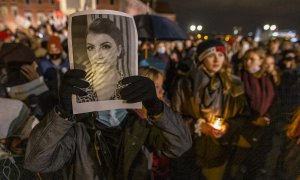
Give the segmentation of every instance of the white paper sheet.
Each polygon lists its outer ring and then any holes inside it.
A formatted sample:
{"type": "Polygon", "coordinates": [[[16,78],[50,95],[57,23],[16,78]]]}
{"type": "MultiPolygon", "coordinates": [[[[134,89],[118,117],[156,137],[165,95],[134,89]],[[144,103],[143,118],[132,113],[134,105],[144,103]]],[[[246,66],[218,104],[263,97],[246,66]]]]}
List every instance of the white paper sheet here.
{"type": "Polygon", "coordinates": [[[73,95],[72,100],[73,112],[74,114],[115,109],[138,109],[142,108],[142,103],[133,103],[131,104],[125,103],[120,99],[114,97],[118,94],[117,82],[123,78],[134,75],[138,75],[138,59],[137,52],[138,40],[136,28],[134,20],[132,16],[121,12],[106,10],[93,10],[74,13],[69,18],[69,27],[68,31],[69,37],[68,42],[70,66],[71,69],[81,69],[87,72],[86,80],[92,85],[84,91],[88,92],[88,96],[80,97],[73,95]]]}

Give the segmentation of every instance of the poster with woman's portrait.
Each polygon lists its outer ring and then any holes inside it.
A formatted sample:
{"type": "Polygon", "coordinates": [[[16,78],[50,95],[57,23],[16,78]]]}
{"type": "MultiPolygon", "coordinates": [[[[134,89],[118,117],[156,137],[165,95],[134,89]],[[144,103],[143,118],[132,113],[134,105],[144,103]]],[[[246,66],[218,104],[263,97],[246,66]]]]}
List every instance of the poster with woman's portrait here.
{"type": "Polygon", "coordinates": [[[70,69],[81,69],[86,71],[87,73],[85,80],[89,82],[91,86],[89,88],[83,89],[87,92],[87,96],[77,96],[73,95],[72,99],[73,111],[74,114],[115,109],[141,108],[141,103],[137,103],[129,104],[120,99],[119,91],[122,87],[118,83],[122,78],[138,74],[137,47],[137,42],[138,40],[136,28],[133,17],[127,14],[121,12],[105,10],[96,10],[92,11],[86,11],[74,13],[69,18],[69,27],[68,32],[69,36],[68,43],[69,49],[70,69]]]}

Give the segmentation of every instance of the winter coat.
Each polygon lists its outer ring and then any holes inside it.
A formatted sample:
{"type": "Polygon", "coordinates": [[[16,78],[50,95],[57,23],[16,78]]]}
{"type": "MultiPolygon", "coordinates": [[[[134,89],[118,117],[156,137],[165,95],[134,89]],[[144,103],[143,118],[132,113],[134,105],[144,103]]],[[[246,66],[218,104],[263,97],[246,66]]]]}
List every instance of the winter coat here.
{"type": "MultiPolygon", "coordinates": [[[[145,121],[143,120],[134,112],[129,111],[122,123],[114,150],[112,152],[112,141],[104,137],[109,137],[109,132],[116,131],[118,128],[109,128],[99,129],[99,122],[90,117],[86,117],[76,122],[66,120],[62,118],[54,111],[48,114],[45,120],[40,123],[33,131],[29,139],[24,166],[31,171],[44,173],[53,172],[63,169],[65,174],[64,179],[144,179],[150,179],[149,164],[147,160],[147,154],[153,150],[161,150],[167,157],[177,157],[191,147],[191,138],[187,129],[183,124],[181,117],[173,112],[170,108],[165,105],[163,114],[158,119],[145,121]],[[106,178],[102,174],[107,174],[106,178]]],[[[111,136],[111,138],[116,140],[115,136],[111,136]]]]}
{"type": "Polygon", "coordinates": [[[283,179],[299,179],[300,177],[300,155],[299,157],[300,149],[300,145],[296,142],[299,140],[295,139],[292,139],[291,141],[290,139],[286,146],[284,152],[282,156],[282,159],[280,159],[280,169],[282,174],[281,175],[283,179]]]}
{"type": "MultiPolygon", "coordinates": [[[[205,97],[209,97],[210,93],[209,87],[211,83],[211,79],[204,70],[200,68],[201,69],[195,69],[190,72],[190,75],[178,81],[174,95],[171,103],[175,111],[181,113],[187,123],[190,124],[191,130],[193,133],[193,127],[197,120],[197,119],[201,118],[206,120],[206,122],[210,122],[210,118],[214,115],[221,116],[229,124],[229,128],[224,136],[219,139],[215,139],[204,134],[197,136],[194,140],[194,144],[197,162],[200,167],[210,168],[219,166],[225,163],[228,157],[231,145],[236,145],[239,141],[241,137],[240,135],[248,120],[249,109],[244,94],[242,82],[236,77],[232,75],[232,83],[231,87],[227,93],[223,93],[222,78],[219,77],[220,84],[218,89],[210,94],[213,95],[216,91],[216,96],[210,99],[205,97]],[[220,100],[220,103],[215,102],[220,100]],[[209,95],[205,95],[206,92],[209,95]]],[[[252,137],[246,138],[251,141],[252,137]]]]}

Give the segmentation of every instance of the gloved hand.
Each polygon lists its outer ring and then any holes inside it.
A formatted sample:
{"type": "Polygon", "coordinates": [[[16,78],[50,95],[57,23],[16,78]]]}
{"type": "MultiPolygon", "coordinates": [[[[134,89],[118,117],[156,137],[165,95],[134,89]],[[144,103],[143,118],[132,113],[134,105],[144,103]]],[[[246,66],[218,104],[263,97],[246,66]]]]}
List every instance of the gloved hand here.
{"type": "Polygon", "coordinates": [[[142,103],[147,110],[148,111],[148,115],[156,115],[160,114],[163,110],[163,102],[158,99],[156,92],[155,86],[153,81],[146,77],[140,76],[131,76],[123,79],[119,82],[123,85],[125,85],[125,87],[120,90],[120,92],[121,98],[127,101],[127,103],[134,103],[142,101],[142,103]]]}
{"type": "Polygon", "coordinates": [[[86,81],[81,79],[86,76],[86,72],[82,70],[78,69],[74,69],[66,72],[63,77],[62,80],[59,92],[59,102],[58,109],[63,117],[66,118],[71,116],[72,114],[72,102],[71,98],[72,94],[83,96],[87,94],[85,91],[80,89],[81,88],[88,88],[90,84],[86,81]]]}

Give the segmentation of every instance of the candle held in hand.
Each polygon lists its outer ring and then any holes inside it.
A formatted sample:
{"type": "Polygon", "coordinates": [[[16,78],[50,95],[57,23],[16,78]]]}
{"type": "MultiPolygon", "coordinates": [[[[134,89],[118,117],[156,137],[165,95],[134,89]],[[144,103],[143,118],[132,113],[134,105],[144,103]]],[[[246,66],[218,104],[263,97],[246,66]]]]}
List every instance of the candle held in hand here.
{"type": "Polygon", "coordinates": [[[216,117],[214,123],[213,122],[212,127],[218,130],[221,130],[223,125],[223,119],[224,118],[216,117]]]}

